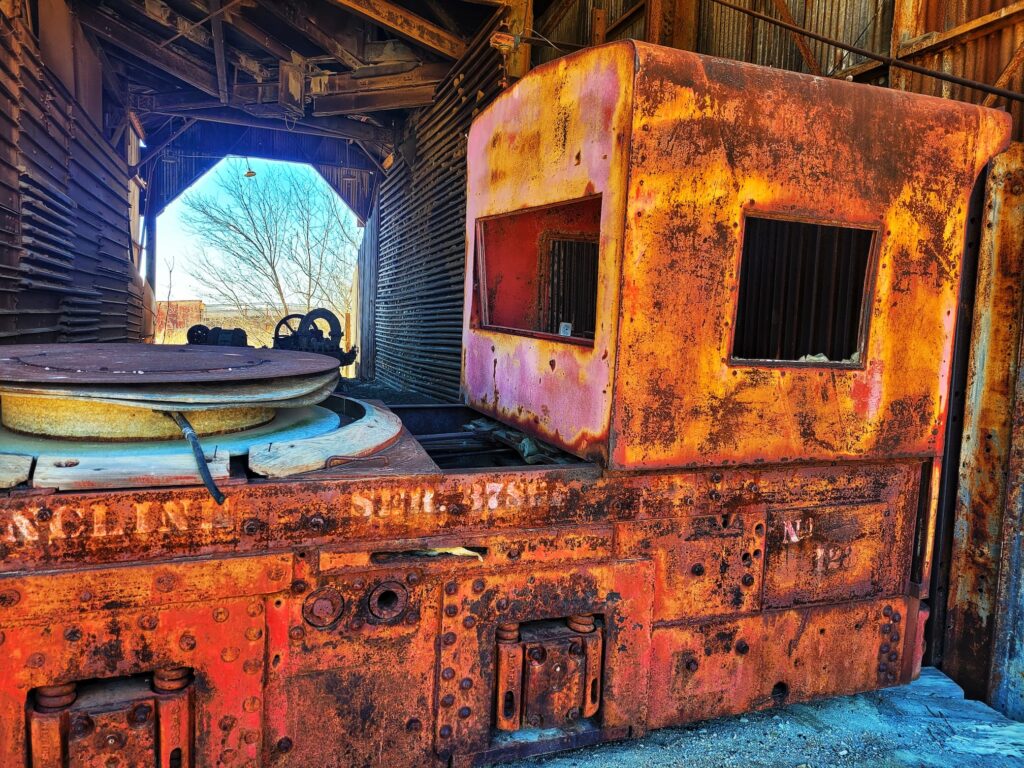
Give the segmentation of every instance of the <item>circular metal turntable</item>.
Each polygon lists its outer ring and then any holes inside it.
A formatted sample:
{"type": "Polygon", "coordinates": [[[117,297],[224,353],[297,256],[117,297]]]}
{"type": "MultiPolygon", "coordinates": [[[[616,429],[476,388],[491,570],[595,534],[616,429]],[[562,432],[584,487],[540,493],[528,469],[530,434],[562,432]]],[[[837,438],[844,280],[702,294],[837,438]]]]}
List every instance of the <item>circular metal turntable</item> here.
{"type": "Polygon", "coordinates": [[[67,344],[16,345],[0,348],[0,383],[117,384],[141,385],[152,384],[192,384],[271,380],[288,377],[316,375],[338,370],[337,360],[324,355],[277,350],[193,345],[155,345],[132,343],[85,343],[67,344]]]}
{"type": "Polygon", "coordinates": [[[277,410],[315,405],[330,394],[339,380],[338,361],[323,355],[276,350],[201,346],[126,344],[17,345],[0,350],[0,422],[9,429],[20,433],[78,440],[166,440],[180,434],[180,427],[166,414],[188,412],[192,428],[200,435],[224,434],[268,424],[277,410]]]}

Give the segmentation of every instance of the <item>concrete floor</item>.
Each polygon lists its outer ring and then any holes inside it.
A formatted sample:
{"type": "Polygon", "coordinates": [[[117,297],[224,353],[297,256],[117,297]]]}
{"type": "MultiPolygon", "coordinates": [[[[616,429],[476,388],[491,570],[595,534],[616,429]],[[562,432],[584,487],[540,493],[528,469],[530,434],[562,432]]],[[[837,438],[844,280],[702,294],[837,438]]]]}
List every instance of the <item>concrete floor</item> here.
{"type": "Polygon", "coordinates": [[[540,766],[547,768],[715,768],[731,766],[746,768],[824,768],[854,766],[877,768],[1001,768],[1024,766],[1024,723],[1010,721],[983,703],[965,700],[961,689],[941,672],[926,667],[919,680],[909,686],[788,707],[653,732],[640,741],[599,746],[557,756],[518,762],[517,767],[540,766]]]}

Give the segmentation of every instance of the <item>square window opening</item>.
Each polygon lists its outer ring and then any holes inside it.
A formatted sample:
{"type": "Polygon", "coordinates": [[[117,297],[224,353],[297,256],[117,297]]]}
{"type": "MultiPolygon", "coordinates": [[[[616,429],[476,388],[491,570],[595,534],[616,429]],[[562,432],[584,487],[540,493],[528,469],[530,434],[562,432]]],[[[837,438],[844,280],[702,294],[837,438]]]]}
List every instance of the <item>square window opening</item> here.
{"type": "Polygon", "coordinates": [[[572,202],[536,208],[479,220],[476,227],[477,285],[474,321],[478,326],[518,334],[551,338],[574,343],[593,344],[596,328],[600,214],[601,200],[599,196],[572,202]]]}
{"type": "Polygon", "coordinates": [[[866,336],[867,316],[865,309],[872,249],[875,234],[873,230],[748,216],[745,223],[732,357],[734,361],[789,362],[805,364],[860,366],[866,336]]]}

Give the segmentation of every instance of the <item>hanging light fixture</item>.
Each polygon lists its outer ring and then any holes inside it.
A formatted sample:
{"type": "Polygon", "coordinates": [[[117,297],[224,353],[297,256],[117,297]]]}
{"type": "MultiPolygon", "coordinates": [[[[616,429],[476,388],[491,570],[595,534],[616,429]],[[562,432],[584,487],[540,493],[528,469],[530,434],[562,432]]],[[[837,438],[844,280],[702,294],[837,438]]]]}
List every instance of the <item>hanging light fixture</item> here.
{"type": "Polygon", "coordinates": [[[247,170],[243,175],[247,178],[252,178],[256,176],[256,172],[252,169],[248,159],[246,156],[246,160],[247,170]]]}

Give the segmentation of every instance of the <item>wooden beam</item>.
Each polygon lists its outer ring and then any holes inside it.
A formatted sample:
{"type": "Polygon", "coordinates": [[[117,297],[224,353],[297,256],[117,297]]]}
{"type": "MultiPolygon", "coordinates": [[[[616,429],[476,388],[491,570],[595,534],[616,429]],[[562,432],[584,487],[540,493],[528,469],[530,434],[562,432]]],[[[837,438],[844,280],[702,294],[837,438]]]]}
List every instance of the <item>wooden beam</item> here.
{"type": "Polygon", "coordinates": [[[935,51],[958,44],[988,33],[995,29],[1015,23],[1024,17],[1024,0],[1019,0],[1003,8],[972,20],[947,31],[930,33],[916,39],[900,44],[897,49],[896,58],[905,58],[935,51]]]}
{"type": "Polygon", "coordinates": [[[696,50],[698,41],[700,14],[700,0],[675,0],[675,11],[673,23],[671,43],[672,47],[692,51],[696,50]]]}
{"type": "Polygon", "coordinates": [[[213,96],[219,95],[216,76],[206,68],[170,48],[158,48],[159,42],[141,31],[109,16],[88,2],[80,2],[75,5],[79,21],[100,39],[130,54],[203,92],[213,96]]]}
{"type": "MultiPolygon", "coordinates": [[[[511,33],[515,35],[526,36],[532,34],[533,22],[533,0],[511,0],[508,4],[509,10],[505,17],[511,33]]],[[[530,70],[531,46],[521,42],[508,57],[508,73],[511,77],[521,78],[530,70]]]]}
{"type": "Polygon", "coordinates": [[[314,116],[357,114],[397,109],[406,109],[427,106],[433,103],[436,85],[420,85],[384,90],[374,90],[348,94],[336,94],[314,97],[312,112],[314,116]]]}
{"type": "MultiPolygon", "coordinates": [[[[998,77],[994,85],[998,88],[1005,88],[1024,64],[1024,42],[1016,50],[998,77]]],[[[982,101],[982,106],[989,107],[993,105],[998,97],[994,94],[987,94],[982,101]]]]}
{"type": "MultiPolygon", "coordinates": [[[[805,37],[799,33],[791,31],[790,33],[810,73],[814,75],[821,76],[822,72],[821,68],[805,37]]],[[[772,0],[773,5],[782,20],[788,24],[796,26],[796,22],[787,4],[786,0],[772,0]]]]}
{"type": "Polygon", "coordinates": [[[378,142],[388,141],[392,135],[390,131],[362,122],[342,117],[335,118],[303,119],[288,121],[253,117],[244,112],[228,107],[216,107],[212,109],[200,110],[188,110],[158,109],[152,110],[151,114],[194,118],[202,121],[228,124],[310,135],[378,142]]]}
{"type": "Polygon", "coordinates": [[[290,0],[263,0],[261,6],[272,13],[323,50],[338,62],[352,69],[363,66],[365,62],[361,56],[361,39],[352,34],[350,30],[332,31],[332,27],[326,20],[318,18],[313,11],[290,0]]]}
{"type": "Polygon", "coordinates": [[[187,118],[182,126],[172,132],[153,147],[147,147],[145,156],[134,169],[137,174],[137,170],[159,156],[162,151],[175,140],[189,130],[197,121],[193,118],[187,118]]]}
{"type": "MultiPolygon", "coordinates": [[[[386,0],[330,0],[331,3],[354,13],[378,26],[385,28],[429,50],[452,59],[459,59],[466,50],[466,43],[459,37],[400,6],[386,0]]],[[[517,0],[522,3],[530,0],[517,0]]]]}
{"type": "Polygon", "coordinates": [[[324,96],[338,94],[345,94],[349,95],[360,92],[379,91],[390,89],[429,85],[434,86],[446,77],[452,67],[446,63],[433,63],[422,65],[411,70],[396,74],[368,77],[361,77],[356,73],[314,75],[310,81],[310,94],[314,96],[324,96]]]}
{"type": "Polygon", "coordinates": [[[295,61],[298,54],[290,48],[233,9],[224,14],[225,21],[236,30],[256,45],[278,60],[289,61],[295,61]]]}
{"type": "Polygon", "coordinates": [[[426,5],[437,20],[449,31],[457,36],[461,35],[461,31],[457,22],[445,8],[443,3],[438,0],[425,0],[426,5]]]}
{"type": "Polygon", "coordinates": [[[223,21],[220,14],[221,0],[209,0],[210,13],[215,14],[210,20],[212,37],[215,60],[219,99],[223,105],[228,102],[228,85],[227,64],[225,54],[225,44],[223,26],[223,21]]]}

